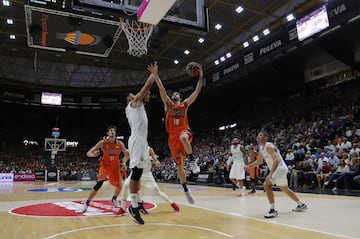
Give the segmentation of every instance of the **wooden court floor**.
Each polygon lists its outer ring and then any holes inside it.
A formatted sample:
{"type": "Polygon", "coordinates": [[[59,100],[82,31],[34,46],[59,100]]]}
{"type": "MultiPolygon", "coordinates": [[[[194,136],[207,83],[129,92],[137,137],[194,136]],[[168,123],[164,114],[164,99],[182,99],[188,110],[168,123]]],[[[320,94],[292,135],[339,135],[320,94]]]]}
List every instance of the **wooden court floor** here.
{"type": "Polygon", "coordinates": [[[142,191],[144,201],[152,205],[148,215],[144,215],[145,225],[135,224],[129,216],[114,216],[111,212],[115,209],[109,202],[114,189],[108,184],[103,185],[94,201],[99,200],[98,204],[103,206],[105,211],[95,209],[87,215],[74,213],[82,207],[81,203],[87,197],[94,182],[15,182],[11,184],[0,183],[0,239],[10,238],[29,239],[86,239],[108,239],[119,238],[142,239],[148,238],[165,239],[181,239],[214,238],[218,239],[235,238],[258,239],[321,238],[360,238],[359,222],[360,218],[360,197],[311,194],[297,194],[309,207],[309,211],[297,213],[290,210],[297,205],[280,192],[275,192],[277,209],[279,213],[279,217],[272,219],[264,219],[263,215],[268,209],[268,203],[264,192],[258,190],[256,194],[239,197],[239,192],[228,188],[221,188],[191,185],[192,192],[196,202],[192,205],[188,204],[181,188],[178,184],[159,184],[161,190],[168,194],[170,198],[177,202],[181,208],[181,213],[174,212],[168,203],[146,189],[142,191]]]}

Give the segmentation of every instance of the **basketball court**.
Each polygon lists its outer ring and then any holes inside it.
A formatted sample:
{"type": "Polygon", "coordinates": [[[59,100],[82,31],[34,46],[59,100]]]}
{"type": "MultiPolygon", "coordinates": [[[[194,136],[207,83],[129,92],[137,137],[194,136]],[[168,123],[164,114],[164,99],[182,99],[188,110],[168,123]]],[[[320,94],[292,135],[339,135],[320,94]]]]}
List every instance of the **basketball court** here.
{"type": "MultiPolygon", "coordinates": [[[[228,238],[265,239],[298,238],[344,238],[349,239],[360,238],[358,226],[360,202],[359,197],[311,194],[297,194],[308,205],[309,210],[305,212],[291,212],[297,204],[280,192],[275,192],[278,217],[273,219],[264,219],[264,214],[269,208],[265,193],[259,190],[256,194],[239,197],[239,192],[227,188],[190,185],[196,204],[189,205],[180,184],[160,184],[160,188],[181,207],[181,212],[174,212],[170,205],[145,188],[142,193],[149,215],[144,215],[145,226],[136,224],[130,216],[116,216],[112,213],[116,210],[110,201],[114,190],[108,183],[103,186],[85,214],[78,213],[95,182],[91,181],[47,182],[8,182],[0,183],[0,238],[42,239],[99,238],[105,239],[122,238],[138,239],[151,238],[157,239],[210,238],[221,239],[228,238]]],[[[25,5],[25,12],[28,46],[35,48],[63,52],[68,52],[99,57],[108,57],[116,43],[129,45],[128,54],[139,57],[147,53],[147,42],[154,29],[146,19],[142,19],[145,25],[137,25],[136,14],[141,7],[142,0],[105,1],[89,0],[75,0],[71,6],[59,5],[60,1],[30,0],[25,5]],[[128,14],[116,15],[119,10],[128,14]],[[126,39],[120,35],[126,34],[126,39]]],[[[185,4],[191,1],[174,1],[168,14],[161,19],[169,23],[203,31],[208,31],[207,13],[202,0],[194,0],[189,4],[185,4]]],[[[64,144],[64,140],[50,139],[44,144],[54,157],[64,144]]],[[[144,6],[142,17],[151,16],[144,6]]]]}
{"type": "Polygon", "coordinates": [[[264,192],[258,190],[256,194],[239,197],[239,192],[228,188],[211,187],[194,185],[190,186],[196,201],[193,205],[188,204],[180,184],[160,184],[160,188],[182,208],[179,213],[173,211],[169,204],[146,189],[142,193],[149,215],[142,215],[146,225],[137,225],[129,215],[123,216],[115,216],[111,213],[115,210],[110,201],[113,191],[113,187],[105,183],[86,214],[77,213],[82,207],[83,200],[87,198],[89,191],[95,182],[24,182],[4,183],[0,184],[0,214],[1,218],[0,231],[0,238],[46,239],[95,238],[155,238],[159,239],[166,238],[257,238],[359,238],[358,224],[360,203],[359,197],[322,195],[314,194],[298,194],[301,199],[308,204],[309,208],[307,212],[296,213],[291,210],[297,205],[280,192],[275,192],[277,209],[279,213],[279,217],[272,219],[264,219],[263,215],[268,209],[268,203],[264,192]]]}

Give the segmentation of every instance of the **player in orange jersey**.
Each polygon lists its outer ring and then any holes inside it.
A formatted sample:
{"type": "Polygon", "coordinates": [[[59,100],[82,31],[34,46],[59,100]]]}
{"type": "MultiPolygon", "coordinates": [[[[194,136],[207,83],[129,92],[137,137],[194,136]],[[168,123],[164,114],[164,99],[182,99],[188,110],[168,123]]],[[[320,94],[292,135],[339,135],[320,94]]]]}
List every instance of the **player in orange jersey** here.
{"type": "Polygon", "coordinates": [[[127,161],[129,157],[128,151],[122,141],[116,139],[116,126],[109,126],[106,131],[107,135],[104,139],[100,140],[97,144],[88,151],[86,155],[89,157],[99,157],[101,154],[100,161],[100,166],[98,174],[98,179],[96,184],[90,194],[86,202],[84,203],[83,208],[80,212],[85,214],[91,201],[96,195],[98,191],[107,179],[111,185],[115,187],[114,194],[112,198],[112,202],[115,207],[119,208],[120,206],[117,200],[117,197],[120,193],[122,184],[120,168],[120,163],[119,158],[122,151],[124,155],[123,162],[127,161]]]}
{"type": "Polygon", "coordinates": [[[191,144],[193,135],[188,123],[188,108],[196,99],[201,91],[203,80],[203,70],[199,64],[198,71],[199,78],[194,91],[189,97],[184,100],[183,101],[180,92],[173,92],[171,99],[168,95],[157,73],[155,76],[155,81],[159,89],[161,98],[164,104],[166,115],[166,129],[168,133],[168,144],[173,158],[177,165],[178,176],[183,187],[188,201],[191,205],[195,202],[186,184],[186,176],[184,168],[184,160],[186,155],[190,161],[190,166],[193,173],[199,173],[200,169],[194,159],[193,152],[191,144]]]}
{"type": "MultiPolygon", "coordinates": [[[[255,166],[256,167],[249,168],[249,174],[251,182],[251,188],[252,190],[248,193],[256,193],[255,187],[257,182],[259,178],[259,167],[255,166]]],[[[248,158],[248,162],[249,164],[252,163],[257,160],[258,156],[259,158],[258,152],[257,152],[253,143],[250,143],[249,146],[248,158]]]]}

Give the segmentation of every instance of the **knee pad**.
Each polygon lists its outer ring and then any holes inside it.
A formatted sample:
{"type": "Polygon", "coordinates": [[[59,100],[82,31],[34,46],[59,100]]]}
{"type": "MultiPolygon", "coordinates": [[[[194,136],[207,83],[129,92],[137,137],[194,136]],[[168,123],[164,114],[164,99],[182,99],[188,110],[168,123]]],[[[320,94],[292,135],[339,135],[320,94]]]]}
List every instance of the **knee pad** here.
{"type": "Polygon", "coordinates": [[[96,191],[98,191],[101,187],[103,185],[104,181],[98,181],[97,184],[92,188],[96,191]]]}
{"type": "Polygon", "coordinates": [[[131,179],[135,181],[139,181],[141,177],[143,170],[142,168],[140,169],[136,167],[135,166],[132,170],[132,172],[131,179]]]}

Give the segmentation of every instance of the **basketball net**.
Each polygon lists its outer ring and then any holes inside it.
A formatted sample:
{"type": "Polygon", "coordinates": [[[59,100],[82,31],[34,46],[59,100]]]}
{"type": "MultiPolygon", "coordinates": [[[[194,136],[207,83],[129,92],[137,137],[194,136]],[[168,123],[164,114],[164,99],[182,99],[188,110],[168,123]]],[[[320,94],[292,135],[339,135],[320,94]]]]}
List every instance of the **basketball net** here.
{"type": "Polygon", "coordinates": [[[120,18],[120,24],[122,29],[125,33],[128,40],[129,49],[127,51],[130,55],[139,57],[147,54],[147,43],[150,37],[153,30],[154,25],[146,23],[134,21],[134,20],[129,21],[127,18],[124,22],[124,18],[120,18]]]}
{"type": "Polygon", "coordinates": [[[51,154],[51,159],[55,159],[56,156],[58,152],[59,148],[57,145],[55,145],[52,147],[51,154]]]}

